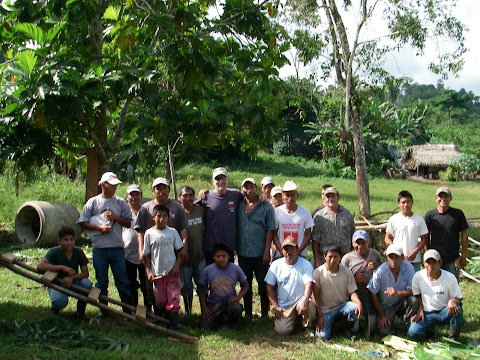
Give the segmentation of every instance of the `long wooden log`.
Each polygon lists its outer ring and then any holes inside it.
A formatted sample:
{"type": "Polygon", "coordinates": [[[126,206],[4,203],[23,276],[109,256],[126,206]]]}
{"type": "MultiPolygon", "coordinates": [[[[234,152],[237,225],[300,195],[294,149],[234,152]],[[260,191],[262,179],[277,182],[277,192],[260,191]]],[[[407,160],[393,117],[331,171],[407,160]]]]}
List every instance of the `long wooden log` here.
{"type": "MultiPolygon", "coordinates": [[[[136,311],[136,307],[119,301],[101,294],[99,299],[115,305],[121,306],[121,307],[132,311],[136,311]]],[[[25,269],[35,273],[40,274],[37,269],[22,262],[17,260],[14,260],[11,262],[25,269]]],[[[155,314],[151,312],[147,312],[147,317],[151,319],[162,323],[167,325],[169,322],[168,320],[155,314]]],[[[71,288],[78,292],[88,295],[89,291],[86,289],[76,285],[72,283],[71,288]]],[[[184,326],[178,324],[178,329],[184,329],[184,326]]],[[[54,281],[57,283],[60,283],[59,279],[54,281]]]]}
{"type": "Polygon", "coordinates": [[[468,237],[468,240],[473,243],[479,246],[480,246],[480,242],[479,242],[476,240],[470,237],[468,237]]]}
{"type": "Polygon", "coordinates": [[[70,290],[69,289],[44,280],[32,274],[16,268],[13,264],[8,263],[0,259],[0,264],[8,268],[12,271],[20,275],[47,286],[65,294],[66,295],[91,304],[100,308],[101,309],[122,317],[141,325],[164,334],[181,340],[187,342],[192,343],[197,342],[198,338],[187,335],[147,322],[138,320],[133,316],[117,310],[99,302],[92,301],[87,297],[70,290]]]}
{"type": "Polygon", "coordinates": [[[460,269],[460,271],[461,275],[465,276],[465,277],[478,283],[480,283],[480,280],[479,280],[475,277],[471,275],[462,269],[460,269]]]}

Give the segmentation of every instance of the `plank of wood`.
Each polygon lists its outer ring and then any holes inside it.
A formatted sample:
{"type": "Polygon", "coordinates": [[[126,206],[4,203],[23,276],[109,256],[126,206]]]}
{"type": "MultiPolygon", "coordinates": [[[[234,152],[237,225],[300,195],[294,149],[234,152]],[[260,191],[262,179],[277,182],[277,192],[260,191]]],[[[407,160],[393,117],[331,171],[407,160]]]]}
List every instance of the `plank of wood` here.
{"type": "Polygon", "coordinates": [[[11,263],[17,259],[17,256],[12,253],[4,253],[6,254],[0,253],[0,258],[4,261],[10,263],[11,263]]]}
{"type": "Polygon", "coordinates": [[[147,308],[146,307],[141,305],[137,305],[135,316],[136,319],[140,321],[146,321],[147,312],[147,308]]]}
{"type": "Polygon", "coordinates": [[[57,277],[58,273],[59,272],[51,271],[47,271],[43,274],[42,279],[42,280],[46,281],[51,282],[57,277]]]}
{"type": "Polygon", "coordinates": [[[99,297],[100,295],[101,289],[96,287],[92,287],[89,293],[87,298],[92,301],[97,302],[98,302],[99,297]]]}

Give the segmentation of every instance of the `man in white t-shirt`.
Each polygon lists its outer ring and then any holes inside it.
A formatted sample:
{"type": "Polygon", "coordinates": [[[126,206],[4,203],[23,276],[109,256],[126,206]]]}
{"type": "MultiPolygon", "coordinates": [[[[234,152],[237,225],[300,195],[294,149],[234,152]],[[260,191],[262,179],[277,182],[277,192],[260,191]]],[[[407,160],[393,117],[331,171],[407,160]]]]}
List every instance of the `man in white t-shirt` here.
{"type": "Polygon", "coordinates": [[[401,247],[405,256],[405,259],[413,265],[416,272],[420,270],[421,258],[421,251],[427,242],[428,230],[424,219],[419,215],[412,212],[413,201],[413,197],[411,193],[407,191],[401,191],[398,195],[397,200],[397,204],[400,209],[400,212],[390,217],[387,226],[385,238],[385,244],[388,246],[394,243],[401,247]],[[418,240],[419,236],[421,239],[420,243],[418,240]]]}
{"type": "Polygon", "coordinates": [[[274,232],[274,244],[276,245],[278,252],[276,253],[276,257],[283,256],[281,244],[288,237],[294,238],[297,243],[299,255],[305,258],[306,256],[306,249],[311,240],[312,229],[314,225],[310,212],[305,208],[297,204],[297,200],[299,196],[299,187],[293,181],[289,180],[285,182],[282,190],[283,198],[285,203],[275,209],[275,218],[278,231],[274,232]]]}
{"type": "Polygon", "coordinates": [[[436,324],[446,324],[450,323],[450,338],[457,339],[459,335],[461,327],[466,325],[461,304],[463,296],[455,276],[451,273],[440,268],[442,262],[439,252],[433,249],[425,251],[424,260],[425,269],[415,274],[412,280],[412,293],[419,298],[419,305],[417,314],[412,317],[411,324],[408,330],[408,335],[413,338],[422,338],[428,336],[429,332],[433,330],[436,324]]]}

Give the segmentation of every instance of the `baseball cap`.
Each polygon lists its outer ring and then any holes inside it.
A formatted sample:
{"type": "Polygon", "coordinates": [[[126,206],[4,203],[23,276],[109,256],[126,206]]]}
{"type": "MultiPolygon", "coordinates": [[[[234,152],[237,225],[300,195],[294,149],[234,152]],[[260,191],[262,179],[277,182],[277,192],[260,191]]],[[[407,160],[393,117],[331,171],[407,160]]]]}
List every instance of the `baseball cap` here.
{"type": "Polygon", "coordinates": [[[167,179],[160,177],[159,177],[155,179],[152,184],[152,191],[154,190],[157,185],[162,184],[166,185],[166,186],[170,187],[170,185],[167,179]]]}
{"type": "Polygon", "coordinates": [[[261,186],[267,185],[270,184],[274,184],[274,181],[272,177],[264,177],[261,181],[261,186]]]}
{"type": "Polygon", "coordinates": [[[441,193],[445,193],[450,196],[451,196],[451,194],[450,190],[447,186],[443,186],[439,188],[438,188],[436,192],[436,196],[437,196],[441,193]]]}
{"type": "Polygon", "coordinates": [[[299,193],[299,188],[297,184],[291,180],[287,180],[284,185],[282,191],[285,192],[291,191],[295,191],[299,193]]]}
{"type": "Polygon", "coordinates": [[[222,175],[226,177],[228,177],[228,175],[227,170],[223,167],[216,167],[213,172],[212,179],[215,179],[217,176],[222,175]]]}
{"type": "Polygon", "coordinates": [[[434,249],[430,249],[425,252],[423,259],[425,262],[429,259],[431,259],[431,258],[437,261],[440,261],[441,259],[441,257],[438,251],[434,249]]]}
{"type": "Polygon", "coordinates": [[[399,256],[402,256],[403,254],[403,249],[399,246],[396,244],[392,244],[388,246],[386,252],[386,256],[390,255],[391,254],[395,254],[399,256]]]}
{"type": "Polygon", "coordinates": [[[282,192],[282,188],[280,186],[277,186],[273,187],[270,193],[271,197],[275,196],[277,194],[281,194],[282,192]]]}
{"type": "Polygon", "coordinates": [[[249,182],[253,184],[254,185],[256,185],[256,183],[254,179],[252,178],[248,178],[244,179],[241,186],[243,187],[247,182],[249,182]]]}
{"type": "Polygon", "coordinates": [[[127,187],[127,194],[130,194],[132,192],[137,192],[142,193],[142,192],[139,186],[135,184],[132,184],[127,187]]]}
{"type": "Polygon", "coordinates": [[[365,240],[369,240],[369,236],[366,230],[361,229],[356,231],[355,231],[352,237],[352,242],[356,242],[356,240],[361,239],[365,240]]]}
{"type": "Polygon", "coordinates": [[[107,182],[111,185],[117,185],[122,183],[117,177],[115,173],[111,172],[107,172],[103,174],[98,184],[99,185],[103,183],[107,182]]]}
{"type": "Polygon", "coordinates": [[[298,245],[295,239],[294,238],[289,236],[290,237],[285,238],[282,244],[282,248],[284,248],[286,246],[291,246],[298,247],[298,245]]]}
{"type": "Polygon", "coordinates": [[[338,190],[334,187],[330,187],[326,189],[325,190],[324,195],[330,194],[334,194],[338,195],[338,190]]]}

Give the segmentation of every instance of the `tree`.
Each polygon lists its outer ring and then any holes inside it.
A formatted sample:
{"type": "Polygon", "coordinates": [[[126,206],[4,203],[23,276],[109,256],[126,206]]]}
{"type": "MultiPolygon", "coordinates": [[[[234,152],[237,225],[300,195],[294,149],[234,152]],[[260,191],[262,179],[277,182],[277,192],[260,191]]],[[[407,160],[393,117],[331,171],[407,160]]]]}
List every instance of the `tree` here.
{"type": "Polygon", "coordinates": [[[93,147],[99,164],[99,173],[107,170],[111,157],[128,147],[135,140],[156,142],[157,146],[166,145],[181,136],[189,145],[201,147],[205,144],[227,144],[240,138],[244,151],[253,151],[275,131],[277,113],[282,107],[275,96],[283,90],[279,84],[277,68],[283,65],[282,48],[275,43],[280,27],[269,22],[268,5],[247,0],[233,0],[217,5],[220,9],[217,15],[210,11],[215,1],[155,1],[57,0],[43,1],[17,0],[1,7],[1,22],[5,24],[1,31],[2,45],[6,57],[1,67],[1,104],[4,118],[11,122],[39,128],[50,137],[55,149],[60,147],[72,153],[83,154],[93,147]]]}
{"type": "Polygon", "coordinates": [[[322,0],[318,3],[310,0],[288,0],[287,9],[298,15],[293,19],[303,31],[292,34],[294,44],[316,43],[315,52],[303,46],[297,47],[297,56],[307,63],[323,60],[320,65],[326,79],[333,71],[337,84],[344,90],[345,102],[344,120],[342,125],[347,132],[351,132],[353,138],[360,214],[369,218],[370,212],[369,191],[362,121],[362,110],[363,100],[360,91],[378,83],[387,75],[381,66],[385,55],[408,45],[415,49],[418,55],[422,55],[428,42],[432,41],[438,48],[436,61],[432,61],[429,66],[430,70],[444,77],[450,72],[456,73],[461,70],[463,64],[462,57],[466,50],[464,46],[463,25],[455,18],[451,16],[450,10],[454,3],[437,0],[422,2],[411,0],[398,1],[394,0],[377,1],[361,0],[356,1],[322,0]],[[381,16],[387,29],[367,32],[368,26],[378,24],[381,16]],[[442,50],[441,41],[446,38],[453,41],[455,45],[453,49],[442,50]],[[354,18],[350,23],[345,22],[349,16],[354,18]]]}

